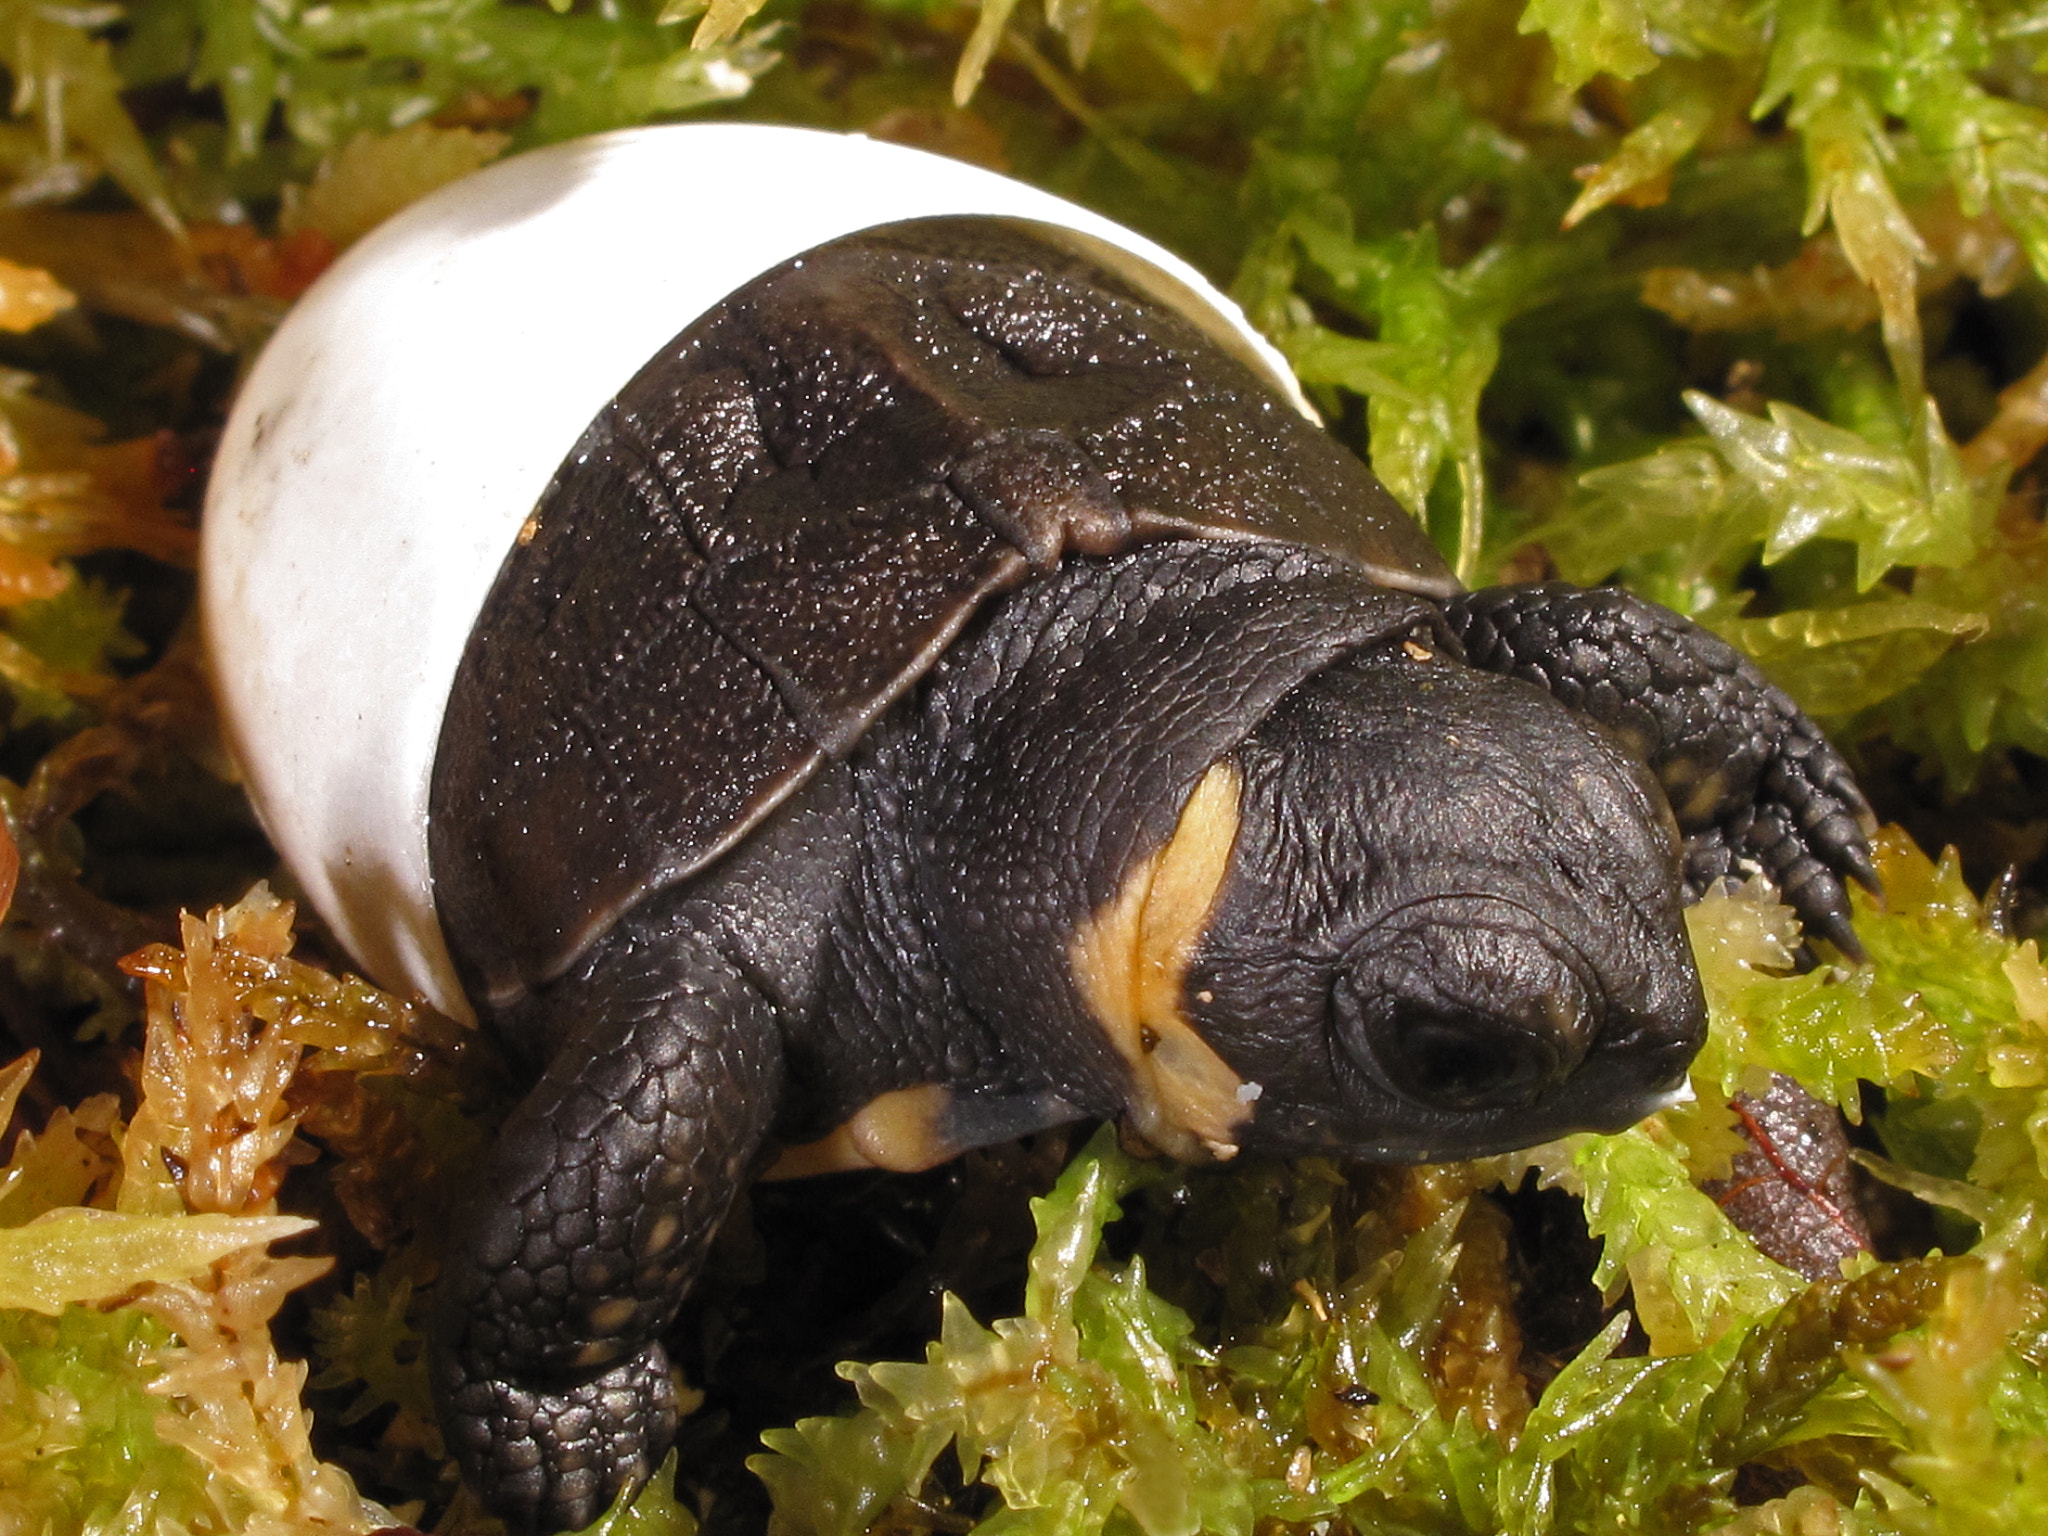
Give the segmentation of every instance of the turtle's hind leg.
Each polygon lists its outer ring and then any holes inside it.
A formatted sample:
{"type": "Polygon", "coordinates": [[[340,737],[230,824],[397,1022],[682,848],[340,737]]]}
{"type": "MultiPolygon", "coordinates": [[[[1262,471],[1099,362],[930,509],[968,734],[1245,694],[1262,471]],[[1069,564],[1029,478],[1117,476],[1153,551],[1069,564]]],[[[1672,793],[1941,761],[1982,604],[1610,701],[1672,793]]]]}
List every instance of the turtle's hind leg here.
{"type": "Polygon", "coordinates": [[[1878,888],[1868,841],[1872,815],[1845,762],[1798,706],[1731,646],[1680,615],[1619,590],[1546,583],[1485,589],[1452,599],[1446,610],[1473,666],[1529,680],[1609,728],[1646,762],[1662,783],[1686,839],[1687,894],[1695,898],[1715,881],[1753,866],[1768,875],[1809,926],[1854,959],[1863,955],[1852,928],[1844,879],[1878,888]]]}
{"type": "Polygon", "coordinates": [[[629,923],[614,931],[547,1003],[549,1032],[560,1043],[543,1078],[508,1120],[446,1250],[431,1333],[432,1376],[444,1430],[471,1486],[517,1532],[543,1532],[588,1526],[620,1492],[644,1483],[675,1436],[678,1397],[660,1340],[741,1183],[751,1174],[772,1116],[782,1073],[781,1039],[772,1006],[711,938],[695,930],[659,934],[629,923]]]}

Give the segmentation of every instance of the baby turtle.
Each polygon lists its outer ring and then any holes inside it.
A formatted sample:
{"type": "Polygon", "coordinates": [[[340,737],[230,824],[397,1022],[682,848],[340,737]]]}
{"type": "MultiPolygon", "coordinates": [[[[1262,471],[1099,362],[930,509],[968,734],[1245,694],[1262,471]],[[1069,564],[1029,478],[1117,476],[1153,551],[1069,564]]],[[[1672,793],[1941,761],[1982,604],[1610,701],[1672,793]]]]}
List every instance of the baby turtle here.
{"type": "MultiPolygon", "coordinates": [[[[431,1358],[445,1429],[475,1489],[520,1530],[584,1526],[660,1461],[676,1431],[677,1392],[661,1341],[739,1187],[757,1174],[930,1166],[970,1147],[1092,1116],[1185,1160],[1318,1152],[1397,1161],[1471,1157],[1634,1121],[1680,1094],[1705,1018],[1680,905],[1738,865],[1771,874],[1812,928],[1854,954],[1842,879],[1871,880],[1863,802],[1841,761],[1792,703],[1726,645],[1672,613],[1617,591],[1548,584],[1466,592],[1367,469],[1304,416],[1211,299],[1053,221],[972,214],[860,228],[772,266],[683,327],[592,419],[523,520],[440,688],[424,826],[434,917],[466,997],[537,1079],[503,1130],[443,1260],[431,1358]]],[[[238,442],[223,521],[293,493],[255,423],[238,442]]]]}

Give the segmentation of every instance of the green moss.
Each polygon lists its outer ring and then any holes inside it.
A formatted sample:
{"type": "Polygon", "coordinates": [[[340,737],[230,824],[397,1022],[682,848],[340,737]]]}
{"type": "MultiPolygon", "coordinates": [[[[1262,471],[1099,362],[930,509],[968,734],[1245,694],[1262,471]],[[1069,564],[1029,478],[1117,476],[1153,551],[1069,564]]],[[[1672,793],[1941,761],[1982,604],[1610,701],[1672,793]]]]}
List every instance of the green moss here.
{"type": "Polygon", "coordinates": [[[160,1439],[155,1424],[165,1405],[146,1390],[154,1374],[147,1356],[171,1341],[165,1328],[133,1311],[104,1314],[74,1308],[53,1319],[20,1312],[0,1312],[0,1349],[9,1365],[0,1375],[0,1452],[7,1470],[0,1508],[25,1528],[57,1531],[114,1528],[126,1523],[174,1522],[195,1533],[227,1530],[207,1490],[206,1468],[189,1453],[160,1439]]]}

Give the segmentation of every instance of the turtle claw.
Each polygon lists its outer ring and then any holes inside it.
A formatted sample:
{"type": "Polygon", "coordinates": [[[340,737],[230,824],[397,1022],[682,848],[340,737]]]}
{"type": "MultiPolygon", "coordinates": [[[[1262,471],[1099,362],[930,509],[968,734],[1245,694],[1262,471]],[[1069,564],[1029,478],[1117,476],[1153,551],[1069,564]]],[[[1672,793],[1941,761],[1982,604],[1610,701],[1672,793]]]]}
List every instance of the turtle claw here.
{"type": "Polygon", "coordinates": [[[1777,885],[1783,900],[1797,911],[1807,932],[1825,939],[1854,963],[1867,963],[1868,955],[1856,935],[1845,881],[1853,881],[1881,897],[1882,885],[1872,856],[1868,830],[1875,823],[1866,801],[1841,757],[1806,716],[1785,699],[1776,724],[1772,754],[1757,783],[1753,800],[1724,817],[1718,830],[1738,862],[1751,861],[1777,885]]]}
{"type": "Polygon", "coordinates": [[[1853,963],[1865,963],[1869,958],[1854,930],[1844,875],[1876,893],[1880,889],[1862,830],[1856,827],[1854,840],[1831,846],[1797,829],[1782,804],[1744,806],[1725,821],[1687,838],[1684,863],[1684,898],[1690,905],[1722,881],[1737,881],[1758,872],[1770,879],[1785,903],[1795,909],[1807,933],[1825,939],[1853,963]]]}
{"type": "Polygon", "coordinates": [[[1881,898],[1884,894],[1883,886],[1870,851],[1867,834],[1860,827],[1856,842],[1845,847],[1834,861],[1840,870],[1872,895],[1881,898]]]}
{"type": "Polygon", "coordinates": [[[1825,939],[1853,963],[1867,963],[1868,956],[1855,932],[1846,888],[1833,870],[1807,850],[1806,846],[1775,816],[1762,809],[1755,817],[1758,827],[1776,821],[1779,839],[1763,850],[1759,863],[1778,887],[1783,900],[1797,912],[1807,933],[1825,939]]]}
{"type": "Polygon", "coordinates": [[[1816,930],[1840,953],[1853,964],[1860,966],[1870,964],[1870,956],[1857,935],[1847,912],[1829,912],[1825,917],[1809,920],[1808,927],[1816,930]]]}
{"type": "Polygon", "coordinates": [[[1874,894],[1881,894],[1881,885],[1871,853],[1869,838],[1876,825],[1873,813],[1844,761],[1808,718],[1786,699],[1772,740],[1772,755],[1758,783],[1754,798],[1759,810],[1775,806],[1788,818],[1787,835],[1796,835],[1807,851],[1841,878],[1853,879],[1874,894]]]}

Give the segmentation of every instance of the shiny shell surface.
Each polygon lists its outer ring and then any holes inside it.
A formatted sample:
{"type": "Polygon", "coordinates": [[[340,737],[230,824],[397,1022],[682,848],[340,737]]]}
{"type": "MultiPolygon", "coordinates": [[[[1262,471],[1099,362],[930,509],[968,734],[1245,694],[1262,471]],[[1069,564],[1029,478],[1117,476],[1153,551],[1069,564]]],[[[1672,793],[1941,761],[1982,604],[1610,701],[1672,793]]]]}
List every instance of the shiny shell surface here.
{"type": "Polygon", "coordinates": [[[869,139],[755,125],[691,125],[624,131],[521,155],[426,198],[366,237],[295,308],[253,369],[224,435],[208,497],[201,604],[228,736],[265,824],[300,886],[370,976],[460,1017],[469,1013],[435,914],[427,837],[429,783],[451,683],[484,600],[551,477],[591,420],[655,351],[738,286],[802,251],[875,224],[952,214],[992,214],[1070,230],[1300,403],[1287,369],[1230,304],[1180,259],[1098,215],[985,170],[869,139]]]}

